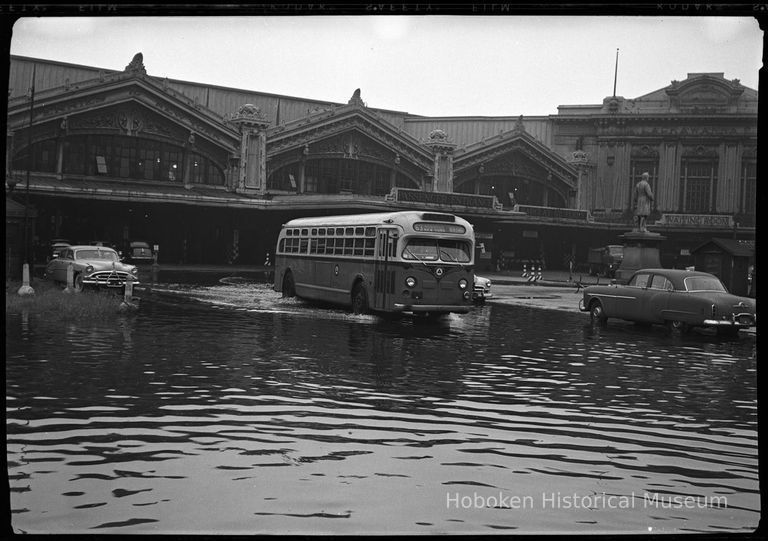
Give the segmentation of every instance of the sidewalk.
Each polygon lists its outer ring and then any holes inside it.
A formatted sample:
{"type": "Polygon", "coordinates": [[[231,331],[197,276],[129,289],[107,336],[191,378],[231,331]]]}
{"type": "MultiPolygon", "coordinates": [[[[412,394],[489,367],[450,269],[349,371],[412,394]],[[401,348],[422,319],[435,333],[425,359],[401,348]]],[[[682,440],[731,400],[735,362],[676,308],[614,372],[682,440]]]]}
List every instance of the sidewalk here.
{"type": "Polygon", "coordinates": [[[509,271],[491,272],[479,271],[477,274],[489,279],[494,283],[509,285],[529,285],[534,288],[536,285],[552,287],[574,287],[580,282],[582,286],[595,285],[608,285],[611,279],[604,277],[598,277],[583,273],[574,273],[570,276],[568,271],[562,270],[543,270],[540,279],[534,282],[529,281],[529,277],[522,277],[522,270],[518,271],[509,271]]]}

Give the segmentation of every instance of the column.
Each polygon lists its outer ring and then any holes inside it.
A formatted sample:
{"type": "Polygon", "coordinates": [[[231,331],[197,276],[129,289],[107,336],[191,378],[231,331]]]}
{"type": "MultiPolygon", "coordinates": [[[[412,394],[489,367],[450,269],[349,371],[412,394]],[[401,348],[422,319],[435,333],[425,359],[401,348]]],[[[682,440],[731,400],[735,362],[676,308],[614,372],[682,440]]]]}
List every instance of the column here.
{"type": "Polygon", "coordinates": [[[456,147],[450,140],[445,132],[439,129],[435,129],[430,133],[428,139],[423,143],[430,148],[434,154],[434,159],[432,191],[453,193],[453,153],[456,147]]]}
{"type": "Polygon", "coordinates": [[[241,151],[238,176],[237,191],[253,191],[263,195],[266,191],[266,129],[269,124],[260,108],[250,104],[245,104],[239,108],[238,112],[230,115],[230,120],[239,127],[241,135],[241,151]]]}

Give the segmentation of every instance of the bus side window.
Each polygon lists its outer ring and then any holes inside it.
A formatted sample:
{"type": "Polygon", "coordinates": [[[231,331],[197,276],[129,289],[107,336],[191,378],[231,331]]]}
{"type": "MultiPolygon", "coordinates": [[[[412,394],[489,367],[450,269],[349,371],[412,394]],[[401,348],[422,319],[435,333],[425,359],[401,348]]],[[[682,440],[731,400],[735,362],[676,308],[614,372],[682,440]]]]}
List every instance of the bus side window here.
{"type": "Polygon", "coordinates": [[[354,239],[352,238],[345,238],[344,241],[344,255],[352,255],[353,253],[354,239]]]}
{"type": "Polygon", "coordinates": [[[280,239],[278,251],[280,253],[284,253],[285,249],[285,238],[281,238],[283,239],[280,239]]]}
{"type": "Polygon", "coordinates": [[[365,239],[365,247],[364,254],[366,257],[370,257],[374,256],[375,244],[375,238],[373,237],[369,237],[365,239]]]}

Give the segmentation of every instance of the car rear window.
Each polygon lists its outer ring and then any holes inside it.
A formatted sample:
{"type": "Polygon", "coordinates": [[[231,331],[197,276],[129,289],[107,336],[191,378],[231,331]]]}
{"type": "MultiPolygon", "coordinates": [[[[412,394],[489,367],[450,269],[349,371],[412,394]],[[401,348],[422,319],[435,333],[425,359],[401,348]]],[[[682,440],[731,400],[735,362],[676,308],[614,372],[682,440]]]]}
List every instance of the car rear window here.
{"type": "Polygon", "coordinates": [[[649,274],[639,274],[634,276],[628,285],[636,287],[640,287],[642,288],[647,287],[650,276],[649,274]]]}
{"type": "Polygon", "coordinates": [[[671,284],[667,278],[663,276],[659,275],[654,275],[650,287],[652,289],[666,290],[671,284]]]}

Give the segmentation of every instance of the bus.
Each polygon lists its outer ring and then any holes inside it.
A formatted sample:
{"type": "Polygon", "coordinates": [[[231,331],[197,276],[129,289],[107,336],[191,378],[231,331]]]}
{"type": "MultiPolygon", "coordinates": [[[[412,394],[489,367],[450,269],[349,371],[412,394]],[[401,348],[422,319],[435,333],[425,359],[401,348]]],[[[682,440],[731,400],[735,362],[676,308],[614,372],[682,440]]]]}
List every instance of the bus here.
{"type": "Polygon", "coordinates": [[[472,225],[462,218],[446,213],[415,211],[394,212],[292,219],[283,225],[278,238],[275,255],[274,289],[287,297],[296,297],[349,307],[355,315],[368,313],[434,316],[450,313],[467,313],[472,305],[474,270],[474,233],[472,225]]]}

